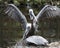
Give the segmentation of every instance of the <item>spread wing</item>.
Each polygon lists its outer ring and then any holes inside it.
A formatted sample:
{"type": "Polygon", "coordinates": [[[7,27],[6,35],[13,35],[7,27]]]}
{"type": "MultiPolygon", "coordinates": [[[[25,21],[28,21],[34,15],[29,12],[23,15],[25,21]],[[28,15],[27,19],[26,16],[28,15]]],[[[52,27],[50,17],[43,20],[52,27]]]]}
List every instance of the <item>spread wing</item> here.
{"type": "Polygon", "coordinates": [[[24,29],[26,29],[26,27],[27,21],[25,17],[19,9],[13,4],[8,4],[6,9],[5,12],[8,16],[17,21],[21,23],[24,29]]]}
{"type": "Polygon", "coordinates": [[[46,6],[42,8],[42,10],[38,13],[37,17],[37,21],[38,20],[42,18],[46,18],[45,17],[49,18],[53,17],[60,16],[60,8],[59,8],[56,6],[46,5],[46,6]]]}

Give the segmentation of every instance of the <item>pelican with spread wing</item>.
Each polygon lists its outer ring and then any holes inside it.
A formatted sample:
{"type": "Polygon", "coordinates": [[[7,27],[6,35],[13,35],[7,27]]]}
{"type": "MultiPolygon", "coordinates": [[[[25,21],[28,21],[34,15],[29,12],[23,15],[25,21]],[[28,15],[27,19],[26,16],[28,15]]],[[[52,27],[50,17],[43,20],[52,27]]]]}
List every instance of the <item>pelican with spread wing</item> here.
{"type": "MultiPolygon", "coordinates": [[[[13,4],[8,4],[6,9],[5,12],[8,16],[17,21],[21,23],[23,28],[24,28],[25,32],[24,32],[22,40],[24,43],[22,43],[22,44],[26,43],[24,44],[29,44],[42,45],[47,45],[48,43],[48,41],[44,38],[42,36],[38,36],[34,35],[35,30],[35,26],[32,24],[36,24],[34,22],[30,23],[28,23],[26,18],[18,8],[13,4]]],[[[16,43],[19,44],[19,43],[20,42],[16,43]]],[[[31,15],[33,15],[32,13],[31,15]]]]}
{"type": "Polygon", "coordinates": [[[35,15],[33,11],[33,9],[29,9],[30,19],[33,20],[33,25],[36,31],[37,31],[38,25],[38,21],[42,18],[52,18],[58,16],[60,16],[60,8],[56,7],[58,6],[45,5],[41,10],[35,17],[35,15]]]}

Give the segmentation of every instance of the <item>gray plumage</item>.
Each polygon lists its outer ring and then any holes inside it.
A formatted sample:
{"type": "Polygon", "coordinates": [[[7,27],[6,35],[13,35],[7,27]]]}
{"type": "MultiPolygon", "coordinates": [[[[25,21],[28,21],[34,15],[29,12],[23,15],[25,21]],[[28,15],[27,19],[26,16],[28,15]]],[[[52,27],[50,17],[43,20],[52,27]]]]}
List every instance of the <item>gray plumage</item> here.
{"type": "Polygon", "coordinates": [[[35,29],[36,31],[38,27],[38,23],[40,19],[45,18],[50,18],[60,16],[60,8],[56,7],[58,6],[45,5],[35,17],[33,10],[34,9],[30,9],[29,11],[30,15],[30,19],[33,20],[33,25],[35,29]]]}
{"type": "Polygon", "coordinates": [[[60,16],[60,8],[56,6],[47,5],[46,4],[38,14],[36,17],[38,21],[40,18],[49,18],[53,17],[60,16]]]}
{"type": "Polygon", "coordinates": [[[27,21],[25,17],[22,13],[16,6],[12,4],[8,4],[6,9],[5,12],[7,15],[8,13],[8,16],[17,21],[21,23],[22,24],[24,25],[22,25],[25,30],[26,28],[27,21]]]}
{"type": "Polygon", "coordinates": [[[36,29],[35,24],[36,26],[36,20],[35,15],[34,14],[30,14],[33,15],[30,17],[34,16],[32,19],[33,19],[33,22],[32,23],[28,23],[26,18],[18,8],[13,4],[8,4],[6,9],[5,12],[8,16],[15,20],[19,22],[23,25],[23,27],[25,30],[25,32],[24,32],[22,40],[19,42],[18,41],[16,45],[17,45],[23,44],[21,45],[25,44],[34,43],[36,45],[47,45],[48,43],[48,41],[44,38],[40,36],[35,36],[34,33],[36,29]],[[34,21],[34,19],[35,19],[35,20],[34,21]],[[31,40],[30,41],[30,39],[31,39],[31,40]],[[37,40],[38,40],[38,41],[37,42],[37,40]],[[41,41],[42,41],[42,42],[41,43],[41,41]],[[19,44],[19,43],[20,43],[21,44],[19,44]]]}

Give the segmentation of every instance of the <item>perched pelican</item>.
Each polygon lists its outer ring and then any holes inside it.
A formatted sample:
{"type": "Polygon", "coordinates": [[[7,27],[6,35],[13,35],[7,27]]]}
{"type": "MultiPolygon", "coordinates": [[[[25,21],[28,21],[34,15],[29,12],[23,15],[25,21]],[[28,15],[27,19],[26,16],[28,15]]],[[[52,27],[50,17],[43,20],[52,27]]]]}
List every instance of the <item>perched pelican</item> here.
{"type": "MultiPolygon", "coordinates": [[[[21,43],[22,43],[22,46],[24,43],[28,45],[28,44],[35,44],[35,45],[47,45],[48,44],[48,41],[44,38],[42,36],[36,36],[36,35],[34,35],[34,32],[35,32],[35,26],[33,26],[34,24],[33,24],[34,22],[30,23],[28,23],[26,18],[22,13],[14,4],[8,4],[6,9],[5,12],[10,17],[13,19],[19,22],[22,24],[22,26],[24,29],[25,31],[23,35],[22,42],[21,43]],[[23,43],[22,42],[23,42],[23,43]]],[[[19,45],[19,42],[16,43],[19,45]]],[[[34,17],[36,17],[34,16],[34,17]]],[[[33,15],[33,14],[32,15],[33,15]]],[[[33,18],[32,18],[33,19],[33,18]]]]}

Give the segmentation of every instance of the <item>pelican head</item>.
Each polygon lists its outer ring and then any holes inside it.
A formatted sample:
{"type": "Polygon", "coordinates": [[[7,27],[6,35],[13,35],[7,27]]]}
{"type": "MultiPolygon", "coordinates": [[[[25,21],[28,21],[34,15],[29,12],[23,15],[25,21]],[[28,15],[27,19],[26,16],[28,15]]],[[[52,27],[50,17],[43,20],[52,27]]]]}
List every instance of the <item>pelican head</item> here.
{"type": "Polygon", "coordinates": [[[32,21],[35,17],[34,12],[33,14],[33,9],[29,9],[30,20],[31,19],[32,21]]]}

